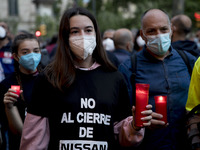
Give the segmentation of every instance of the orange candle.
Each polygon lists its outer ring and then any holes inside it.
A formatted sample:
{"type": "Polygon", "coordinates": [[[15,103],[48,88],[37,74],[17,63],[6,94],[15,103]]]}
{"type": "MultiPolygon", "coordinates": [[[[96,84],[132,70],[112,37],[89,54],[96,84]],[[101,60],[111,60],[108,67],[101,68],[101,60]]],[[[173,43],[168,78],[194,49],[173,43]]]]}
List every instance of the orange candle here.
{"type": "Polygon", "coordinates": [[[156,113],[162,114],[164,116],[162,117],[164,118],[160,119],[166,123],[167,123],[167,96],[156,96],[154,97],[155,101],[155,107],[156,113]]]}

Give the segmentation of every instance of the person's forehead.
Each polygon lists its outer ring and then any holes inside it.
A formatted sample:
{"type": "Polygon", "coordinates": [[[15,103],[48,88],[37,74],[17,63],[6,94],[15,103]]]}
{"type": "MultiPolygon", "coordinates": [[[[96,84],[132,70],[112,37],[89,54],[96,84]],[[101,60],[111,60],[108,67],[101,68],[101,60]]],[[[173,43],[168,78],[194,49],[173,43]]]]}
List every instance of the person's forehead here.
{"type": "Polygon", "coordinates": [[[111,38],[113,37],[114,33],[113,31],[109,31],[104,33],[104,37],[111,38]]]}
{"type": "Polygon", "coordinates": [[[76,15],[70,18],[70,28],[75,27],[81,27],[79,28],[83,27],[84,28],[86,26],[92,26],[93,28],[93,23],[90,19],[90,18],[84,15],[76,15]]]}
{"type": "Polygon", "coordinates": [[[150,12],[146,14],[143,18],[142,22],[143,26],[143,28],[151,28],[160,27],[167,26],[169,25],[169,21],[167,15],[160,11],[152,11],[154,12],[150,12]]]}
{"type": "Polygon", "coordinates": [[[19,44],[19,48],[21,46],[22,47],[28,45],[33,45],[38,46],[39,44],[36,39],[27,39],[23,41],[19,44]]]}

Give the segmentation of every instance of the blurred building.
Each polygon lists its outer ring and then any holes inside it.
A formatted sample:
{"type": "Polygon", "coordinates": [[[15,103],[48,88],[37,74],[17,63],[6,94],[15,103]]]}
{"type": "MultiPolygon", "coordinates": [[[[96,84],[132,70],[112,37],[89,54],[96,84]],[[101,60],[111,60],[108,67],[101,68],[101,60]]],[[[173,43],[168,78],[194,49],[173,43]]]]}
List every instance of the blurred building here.
{"type": "MultiPolygon", "coordinates": [[[[15,33],[20,30],[32,31],[35,29],[35,25],[36,17],[39,16],[43,16],[47,15],[48,16],[55,17],[53,10],[54,5],[56,4],[55,2],[59,0],[0,0],[0,11],[1,9],[0,16],[0,21],[4,21],[8,23],[11,31],[14,33],[15,33]]],[[[60,0],[59,6],[57,7],[60,7],[60,12],[62,15],[62,13],[67,7],[67,5],[73,4],[73,0],[60,0]]]]}

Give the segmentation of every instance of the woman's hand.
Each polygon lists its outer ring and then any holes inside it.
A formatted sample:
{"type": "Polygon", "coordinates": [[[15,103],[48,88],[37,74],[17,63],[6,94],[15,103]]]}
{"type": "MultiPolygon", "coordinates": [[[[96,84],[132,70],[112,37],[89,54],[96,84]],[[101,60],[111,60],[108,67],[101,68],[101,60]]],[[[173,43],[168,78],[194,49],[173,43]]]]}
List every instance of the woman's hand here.
{"type": "MultiPolygon", "coordinates": [[[[16,94],[15,93],[16,91],[10,88],[9,88],[7,92],[6,92],[4,96],[4,101],[3,99],[6,108],[7,108],[11,109],[14,105],[14,104],[17,100],[18,97],[20,97],[16,94]]],[[[22,93],[22,90],[19,92],[22,93]]]]}
{"type": "MultiPolygon", "coordinates": [[[[140,112],[145,116],[140,119],[143,121],[145,121],[143,124],[144,127],[147,127],[151,125],[152,113],[152,109],[151,111],[152,105],[148,105],[146,106],[147,110],[140,112]]],[[[135,114],[135,106],[132,106],[132,110],[133,120],[132,125],[135,130],[139,130],[142,128],[138,127],[134,127],[136,126],[133,124],[135,124],[134,120],[135,116],[134,118],[135,114]]]]}

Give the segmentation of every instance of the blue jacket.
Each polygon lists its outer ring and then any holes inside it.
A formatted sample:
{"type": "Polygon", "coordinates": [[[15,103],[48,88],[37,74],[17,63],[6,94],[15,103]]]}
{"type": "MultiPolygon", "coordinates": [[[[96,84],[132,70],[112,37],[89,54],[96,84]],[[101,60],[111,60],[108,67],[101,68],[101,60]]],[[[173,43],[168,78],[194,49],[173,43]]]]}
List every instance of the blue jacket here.
{"type": "MultiPolygon", "coordinates": [[[[187,67],[182,58],[171,46],[170,50],[170,54],[162,61],[155,58],[144,48],[143,50],[137,53],[137,62],[135,83],[146,83],[150,84],[149,95],[149,104],[153,104],[153,111],[155,111],[155,107],[154,96],[159,95],[167,95],[167,111],[169,126],[165,128],[161,129],[151,130],[147,129],[146,131],[144,140],[140,147],[142,150],[149,149],[155,150],[160,149],[172,149],[177,150],[186,148],[186,134],[184,118],[185,116],[185,106],[188,94],[188,90],[190,81],[190,75],[188,71],[187,67]]],[[[130,81],[130,77],[132,72],[131,67],[131,60],[129,59],[123,63],[119,66],[119,70],[124,76],[126,80],[131,100],[132,102],[132,86],[130,81]]],[[[196,60],[196,58],[189,53],[185,52],[188,57],[190,64],[192,68],[196,60]]]]}
{"type": "Polygon", "coordinates": [[[179,50],[183,50],[188,52],[192,54],[193,55],[198,58],[200,55],[200,50],[198,48],[196,43],[192,41],[188,40],[183,40],[185,41],[180,41],[172,42],[172,47],[179,50]]]}
{"type": "Polygon", "coordinates": [[[116,56],[119,61],[120,64],[129,58],[130,58],[131,54],[131,53],[126,50],[122,49],[115,49],[113,52],[115,56],[116,56]]]}

